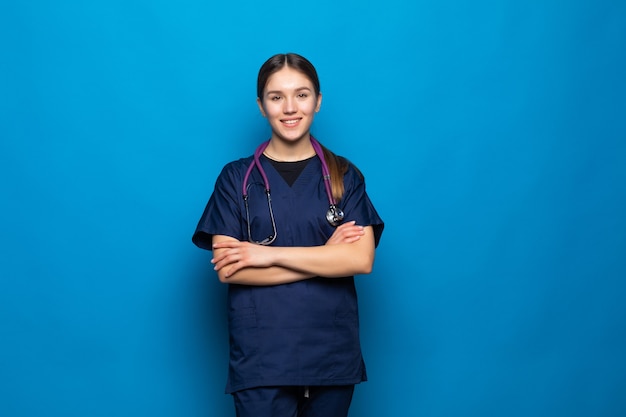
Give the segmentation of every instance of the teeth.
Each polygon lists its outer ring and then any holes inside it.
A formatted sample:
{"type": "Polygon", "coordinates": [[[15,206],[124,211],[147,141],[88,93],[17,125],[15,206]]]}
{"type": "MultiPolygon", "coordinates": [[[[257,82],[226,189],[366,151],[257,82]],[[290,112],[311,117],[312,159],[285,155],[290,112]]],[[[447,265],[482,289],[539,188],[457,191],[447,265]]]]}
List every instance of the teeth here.
{"type": "Polygon", "coordinates": [[[297,123],[299,121],[297,120],[287,120],[283,122],[283,123],[292,125],[297,123]]]}

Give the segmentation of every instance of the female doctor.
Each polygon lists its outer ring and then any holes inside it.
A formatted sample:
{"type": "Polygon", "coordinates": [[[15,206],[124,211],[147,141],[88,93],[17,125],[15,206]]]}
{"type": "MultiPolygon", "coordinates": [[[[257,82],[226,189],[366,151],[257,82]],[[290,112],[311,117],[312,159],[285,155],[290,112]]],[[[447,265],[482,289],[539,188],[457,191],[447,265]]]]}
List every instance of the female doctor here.
{"type": "Polygon", "coordinates": [[[261,113],[268,121],[272,132],[269,141],[262,143],[252,156],[229,163],[223,168],[193,237],[193,241],[198,247],[214,251],[212,263],[221,282],[228,284],[230,359],[226,392],[233,395],[238,417],[346,417],[355,385],[367,379],[360,347],[358,312],[354,275],[371,273],[375,253],[384,225],[366,193],[363,176],[349,161],[334,154],[320,144],[310,133],[312,122],[322,103],[320,85],[315,68],[308,60],[296,54],[278,54],[267,60],[260,69],[257,82],[257,102],[261,113]]]}

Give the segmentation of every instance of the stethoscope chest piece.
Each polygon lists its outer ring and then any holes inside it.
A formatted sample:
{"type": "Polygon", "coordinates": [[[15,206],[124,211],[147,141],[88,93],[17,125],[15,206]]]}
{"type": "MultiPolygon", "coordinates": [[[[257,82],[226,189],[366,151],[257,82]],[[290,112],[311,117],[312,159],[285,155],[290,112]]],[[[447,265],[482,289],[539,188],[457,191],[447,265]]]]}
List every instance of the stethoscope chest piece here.
{"type": "Polygon", "coordinates": [[[333,226],[338,226],[342,222],[344,218],[344,214],[342,210],[334,205],[331,205],[328,210],[326,214],[326,218],[329,223],[333,226]]]}

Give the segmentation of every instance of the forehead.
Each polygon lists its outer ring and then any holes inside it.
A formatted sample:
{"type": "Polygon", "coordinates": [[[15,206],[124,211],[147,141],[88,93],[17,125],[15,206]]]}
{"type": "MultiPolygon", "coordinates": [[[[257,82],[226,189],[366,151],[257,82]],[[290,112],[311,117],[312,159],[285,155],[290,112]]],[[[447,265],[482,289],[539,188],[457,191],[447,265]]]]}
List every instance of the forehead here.
{"type": "Polygon", "coordinates": [[[265,88],[266,92],[275,91],[282,91],[295,90],[303,88],[307,88],[313,91],[313,83],[306,75],[299,71],[289,67],[283,67],[269,77],[265,88]]]}

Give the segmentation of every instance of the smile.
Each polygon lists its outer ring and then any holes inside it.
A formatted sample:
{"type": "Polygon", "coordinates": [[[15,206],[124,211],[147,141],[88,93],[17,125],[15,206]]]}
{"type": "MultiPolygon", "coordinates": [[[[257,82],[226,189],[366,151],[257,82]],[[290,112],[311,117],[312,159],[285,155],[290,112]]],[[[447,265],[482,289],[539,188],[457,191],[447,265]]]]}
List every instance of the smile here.
{"type": "Polygon", "coordinates": [[[297,125],[300,121],[302,119],[291,119],[289,120],[281,120],[281,122],[285,125],[289,126],[293,126],[297,125]]]}

